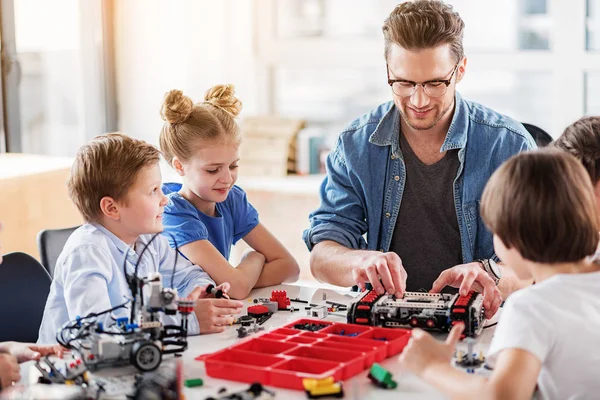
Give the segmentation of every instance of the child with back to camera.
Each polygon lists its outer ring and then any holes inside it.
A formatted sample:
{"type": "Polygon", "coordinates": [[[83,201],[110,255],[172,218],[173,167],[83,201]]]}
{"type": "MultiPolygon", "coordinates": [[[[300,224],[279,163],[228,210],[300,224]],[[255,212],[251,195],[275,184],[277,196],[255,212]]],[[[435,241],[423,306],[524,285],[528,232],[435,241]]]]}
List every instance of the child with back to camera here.
{"type": "MultiPolygon", "coordinates": [[[[297,279],[299,268],[293,257],[259,220],[257,211],[249,202],[243,189],[235,185],[238,175],[240,130],[235,120],[241,110],[241,103],[234,95],[233,85],[218,85],[208,90],[203,101],[195,104],[179,90],[172,90],[166,94],[160,113],[165,121],[160,136],[160,146],[165,159],[182,178],[184,184],[168,183],[162,187],[169,199],[164,216],[165,230],[175,237],[181,253],[187,258],[204,269],[216,283],[228,282],[232,285],[229,294],[232,298],[245,298],[254,287],[270,286],[297,279]],[[228,262],[231,246],[242,238],[253,250],[246,253],[236,268],[228,262]]],[[[173,239],[169,238],[171,245],[175,245],[173,239]]]]}
{"type": "Polygon", "coordinates": [[[598,243],[600,226],[594,191],[590,178],[578,159],[554,148],[520,154],[511,158],[492,175],[484,190],[481,211],[484,221],[494,234],[494,245],[497,255],[520,276],[533,275],[536,284],[513,293],[506,301],[487,356],[493,371],[489,378],[462,372],[450,365],[451,358],[464,326],[456,324],[445,343],[438,342],[422,330],[415,329],[407,346],[400,357],[400,361],[406,368],[434,386],[445,395],[454,399],[530,399],[538,386],[540,399],[596,399],[600,392],[598,338],[600,327],[600,267],[592,258],[598,243]]]}

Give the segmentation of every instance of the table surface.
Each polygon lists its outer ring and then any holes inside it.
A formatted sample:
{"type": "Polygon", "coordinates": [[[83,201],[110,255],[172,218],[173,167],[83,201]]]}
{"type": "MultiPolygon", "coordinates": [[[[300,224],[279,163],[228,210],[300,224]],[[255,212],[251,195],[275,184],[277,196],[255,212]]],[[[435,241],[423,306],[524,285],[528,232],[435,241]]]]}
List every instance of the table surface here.
{"type": "MultiPolygon", "coordinates": [[[[221,387],[226,387],[230,391],[240,390],[248,388],[249,384],[206,377],[204,363],[193,360],[199,355],[213,352],[235,344],[240,340],[237,336],[236,327],[229,327],[226,331],[220,334],[195,336],[189,339],[189,349],[183,354],[184,370],[185,379],[200,377],[204,380],[204,386],[200,388],[185,388],[184,392],[187,399],[203,399],[209,396],[214,396],[221,387]]],[[[399,386],[394,390],[383,390],[372,385],[367,377],[368,369],[348,380],[344,382],[345,399],[398,399],[400,394],[403,399],[440,399],[444,398],[437,390],[410,373],[403,373],[397,361],[397,357],[391,357],[380,364],[392,373],[399,386]]],[[[323,292],[327,295],[327,300],[347,304],[351,302],[356,293],[313,288],[291,285],[280,285],[273,287],[256,289],[251,292],[250,299],[260,297],[270,297],[271,290],[286,290],[289,298],[298,298],[315,303],[322,301],[323,292]]],[[[298,312],[277,312],[264,325],[266,331],[277,328],[300,318],[306,317],[303,305],[299,303],[292,303],[302,310],[298,312]]],[[[480,351],[486,352],[492,337],[494,328],[484,329],[478,339],[475,348],[476,352],[480,351]]],[[[276,398],[289,399],[307,399],[306,394],[302,391],[287,390],[275,387],[276,398]]],[[[339,316],[329,315],[326,320],[338,322],[346,322],[345,316],[339,316]]],[[[466,345],[462,342],[458,348],[466,350],[466,345]]],[[[251,301],[244,301],[245,306],[252,305],[251,301]]],[[[490,325],[494,320],[486,322],[490,325]]],[[[438,335],[442,338],[446,335],[438,335]]]]}
{"type": "MultiPolygon", "coordinates": [[[[184,379],[201,378],[205,381],[202,387],[184,388],[186,399],[203,399],[210,396],[216,397],[218,390],[226,386],[228,393],[249,388],[249,384],[207,377],[203,363],[194,359],[200,355],[212,353],[237,343],[241,340],[237,336],[237,326],[231,326],[221,333],[188,337],[189,348],[182,355],[184,379]]],[[[343,383],[346,399],[396,399],[400,398],[405,399],[444,399],[442,395],[432,387],[412,374],[402,371],[396,357],[385,359],[381,364],[392,373],[399,386],[394,390],[386,390],[375,387],[367,377],[368,369],[343,383]]],[[[286,290],[289,298],[298,298],[315,303],[321,302],[325,292],[328,300],[348,305],[357,294],[352,292],[292,285],[278,285],[253,290],[248,299],[244,301],[244,308],[252,304],[252,298],[269,297],[272,290],[286,290]]],[[[302,303],[291,303],[301,310],[293,312],[279,311],[263,325],[266,332],[307,316],[302,303]]],[[[268,388],[276,392],[276,399],[307,399],[306,394],[302,391],[287,390],[275,387],[268,388]]],[[[486,353],[495,328],[484,329],[477,341],[474,352],[482,351],[486,353]]],[[[100,371],[98,374],[104,377],[131,375],[135,374],[135,369],[131,366],[100,371]]],[[[344,315],[330,315],[325,319],[336,322],[347,322],[344,315]]],[[[459,349],[466,350],[466,343],[459,343],[459,349]]],[[[24,376],[23,381],[32,381],[31,377],[24,376]]],[[[496,317],[491,321],[486,324],[493,324],[496,317]]],[[[440,339],[446,335],[438,334],[440,339]]],[[[165,360],[173,357],[166,355],[165,360]]],[[[486,373],[483,369],[476,372],[486,373]]],[[[24,375],[29,375],[24,368],[24,375]]],[[[246,315],[244,310],[240,315],[246,315]]]]}

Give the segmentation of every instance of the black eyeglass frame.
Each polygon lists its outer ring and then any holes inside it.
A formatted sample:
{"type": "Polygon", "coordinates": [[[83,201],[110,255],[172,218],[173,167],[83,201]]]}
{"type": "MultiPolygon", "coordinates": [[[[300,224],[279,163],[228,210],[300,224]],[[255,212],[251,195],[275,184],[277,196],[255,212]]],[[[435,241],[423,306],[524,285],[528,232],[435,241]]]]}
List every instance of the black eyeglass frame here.
{"type": "Polygon", "coordinates": [[[441,80],[439,79],[426,81],[421,83],[402,79],[390,79],[389,74],[389,67],[386,62],[386,71],[388,79],[388,83],[395,95],[401,96],[395,92],[393,88],[394,83],[399,83],[412,84],[413,88],[411,94],[402,97],[409,97],[413,95],[416,91],[417,84],[418,85],[422,86],[423,90],[428,96],[433,97],[440,97],[444,95],[447,91],[447,89],[451,83],[454,75],[457,70],[460,61],[458,61],[452,70],[450,77],[446,80],[441,80]],[[443,93],[437,96],[431,96],[424,86],[431,83],[438,84],[445,84],[446,89],[443,93]]]}

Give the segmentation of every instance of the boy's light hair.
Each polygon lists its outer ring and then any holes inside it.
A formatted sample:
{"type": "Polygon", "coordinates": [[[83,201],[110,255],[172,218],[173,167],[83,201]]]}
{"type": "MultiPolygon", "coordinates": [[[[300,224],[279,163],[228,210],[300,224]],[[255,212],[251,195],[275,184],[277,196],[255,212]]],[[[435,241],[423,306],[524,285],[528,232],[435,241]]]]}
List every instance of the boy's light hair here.
{"type": "Polygon", "coordinates": [[[491,231],[499,237],[507,247],[514,248],[526,259],[534,262],[550,264],[580,261],[595,252],[599,239],[600,224],[598,218],[594,191],[589,177],[582,165],[576,158],[566,152],[555,149],[544,149],[536,151],[521,153],[512,157],[495,172],[487,183],[482,197],[481,212],[484,221],[491,231]]]}
{"type": "Polygon", "coordinates": [[[111,133],[98,136],[79,149],[75,158],[67,184],[69,196],[80,212],[86,222],[98,222],[102,214],[100,207],[100,200],[107,195],[117,201],[124,201],[128,191],[134,183],[139,172],[146,167],[158,164],[160,158],[160,154],[157,148],[143,141],[131,138],[121,133],[111,133]]]}
{"type": "Polygon", "coordinates": [[[166,93],[160,112],[165,123],[160,134],[160,148],[166,160],[170,165],[174,157],[184,161],[190,159],[198,147],[209,142],[231,142],[239,144],[240,140],[239,128],[235,120],[242,108],[242,103],[234,94],[234,85],[218,85],[209,89],[206,93],[203,102],[194,104],[192,100],[180,90],[172,90],[166,93]]]}
{"type": "Polygon", "coordinates": [[[404,2],[396,6],[385,21],[382,28],[385,42],[385,57],[387,61],[390,45],[394,43],[407,50],[419,50],[433,48],[442,45],[449,44],[456,63],[464,57],[463,40],[464,23],[459,14],[453,10],[452,6],[437,0],[419,0],[404,2]]]}
{"type": "Polygon", "coordinates": [[[570,153],[580,160],[587,171],[594,185],[600,181],[600,117],[596,116],[583,117],[566,128],[562,135],[555,141],[553,142],[551,146],[564,150],[570,153]]]}

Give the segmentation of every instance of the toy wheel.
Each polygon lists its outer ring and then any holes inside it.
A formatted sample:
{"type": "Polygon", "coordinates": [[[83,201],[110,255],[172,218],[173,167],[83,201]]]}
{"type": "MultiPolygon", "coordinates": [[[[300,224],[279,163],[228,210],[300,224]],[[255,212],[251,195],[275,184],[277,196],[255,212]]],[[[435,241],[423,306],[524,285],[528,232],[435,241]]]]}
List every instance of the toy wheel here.
{"type": "Polygon", "coordinates": [[[428,318],[425,323],[427,327],[431,329],[436,327],[437,323],[437,321],[436,320],[432,318],[428,318]]]}
{"type": "Polygon", "coordinates": [[[250,392],[256,397],[260,395],[263,391],[263,389],[262,384],[254,382],[256,383],[252,383],[249,389],[249,393],[250,392]]]}
{"type": "Polygon", "coordinates": [[[418,319],[416,317],[412,317],[409,321],[410,326],[415,327],[417,327],[419,323],[418,319]]]}
{"type": "Polygon", "coordinates": [[[52,381],[42,376],[38,377],[38,383],[43,384],[51,384],[52,382],[52,381]]]}
{"type": "Polygon", "coordinates": [[[154,370],[159,366],[162,360],[162,354],[160,350],[154,343],[150,342],[138,342],[133,345],[132,349],[132,353],[131,357],[133,365],[140,370],[145,372],[154,370]]]}
{"type": "Polygon", "coordinates": [[[347,323],[354,323],[354,317],[356,305],[355,303],[352,303],[348,309],[347,314],[347,323]]]}

